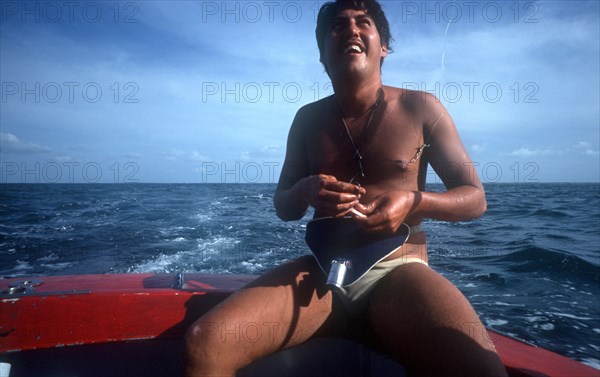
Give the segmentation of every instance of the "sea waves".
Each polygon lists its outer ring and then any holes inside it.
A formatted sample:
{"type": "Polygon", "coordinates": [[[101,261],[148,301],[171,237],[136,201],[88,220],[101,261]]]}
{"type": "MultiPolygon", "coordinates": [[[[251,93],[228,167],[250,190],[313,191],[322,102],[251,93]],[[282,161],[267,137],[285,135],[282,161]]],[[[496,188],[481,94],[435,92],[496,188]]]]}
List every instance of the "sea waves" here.
{"type": "MultiPolygon", "coordinates": [[[[276,217],[272,204],[273,185],[191,185],[134,184],[130,185],[3,185],[0,194],[0,277],[98,273],[183,272],[260,274],[290,259],[309,253],[304,241],[305,226],[310,214],[299,222],[283,222],[276,217]]],[[[489,327],[580,360],[594,366],[600,366],[600,310],[598,306],[600,263],[600,184],[494,184],[486,186],[488,211],[481,219],[469,222],[449,223],[427,219],[423,225],[428,236],[430,265],[460,288],[489,327]]]]}

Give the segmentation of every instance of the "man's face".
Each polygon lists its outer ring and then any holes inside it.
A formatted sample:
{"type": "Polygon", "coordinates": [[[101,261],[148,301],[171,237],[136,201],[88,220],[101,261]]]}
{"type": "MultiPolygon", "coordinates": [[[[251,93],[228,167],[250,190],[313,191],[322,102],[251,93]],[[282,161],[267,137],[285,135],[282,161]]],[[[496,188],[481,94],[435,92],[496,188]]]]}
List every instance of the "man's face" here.
{"type": "Polygon", "coordinates": [[[347,75],[359,74],[364,75],[375,72],[380,72],[380,60],[387,55],[387,46],[381,46],[380,38],[374,20],[362,10],[346,9],[337,14],[325,39],[323,62],[326,66],[329,74],[341,78],[347,75]]]}

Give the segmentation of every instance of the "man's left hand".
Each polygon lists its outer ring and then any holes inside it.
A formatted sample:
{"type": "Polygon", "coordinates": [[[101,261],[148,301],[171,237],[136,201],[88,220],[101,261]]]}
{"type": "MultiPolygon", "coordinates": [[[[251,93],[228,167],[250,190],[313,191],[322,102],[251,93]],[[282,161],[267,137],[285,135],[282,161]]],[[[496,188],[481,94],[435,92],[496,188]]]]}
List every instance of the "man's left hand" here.
{"type": "Polygon", "coordinates": [[[414,210],[418,203],[418,193],[411,191],[404,191],[398,190],[383,193],[374,198],[371,202],[364,204],[359,203],[354,207],[360,212],[367,216],[363,218],[357,217],[358,220],[363,221],[367,230],[374,232],[390,233],[395,233],[401,225],[414,210]]]}

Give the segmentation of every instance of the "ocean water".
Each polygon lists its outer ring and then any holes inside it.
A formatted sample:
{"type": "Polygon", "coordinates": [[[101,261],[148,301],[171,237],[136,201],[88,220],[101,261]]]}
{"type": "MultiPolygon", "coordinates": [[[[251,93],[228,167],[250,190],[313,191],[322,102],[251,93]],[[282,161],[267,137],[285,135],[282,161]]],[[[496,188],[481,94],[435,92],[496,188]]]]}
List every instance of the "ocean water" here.
{"type": "MultiPolygon", "coordinates": [[[[288,259],[308,253],[303,238],[308,216],[297,222],[283,222],[276,217],[272,204],[273,184],[242,185],[230,184],[111,184],[103,185],[49,184],[23,185],[2,184],[0,188],[0,278],[22,276],[100,273],[181,272],[260,274],[288,259]]],[[[600,184],[492,184],[486,185],[488,211],[482,218],[472,222],[450,223],[427,220],[424,225],[429,237],[431,266],[458,286],[469,299],[488,327],[562,354],[600,369],[600,184]]],[[[431,185],[430,190],[440,190],[441,186],[431,185]]]]}

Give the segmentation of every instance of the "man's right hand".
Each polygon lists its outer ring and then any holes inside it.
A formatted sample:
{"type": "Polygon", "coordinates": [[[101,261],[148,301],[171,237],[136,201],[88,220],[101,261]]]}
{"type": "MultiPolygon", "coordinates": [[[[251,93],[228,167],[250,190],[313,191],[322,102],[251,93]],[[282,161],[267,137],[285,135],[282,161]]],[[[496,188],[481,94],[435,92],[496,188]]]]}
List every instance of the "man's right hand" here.
{"type": "Polygon", "coordinates": [[[302,182],[302,190],[305,201],[316,210],[319,216],[327,216],[342,217],[349,213],[359,202],[360,197],[366,193],[365,189],[357,185],[351,183],[339,181],[333,176],[322,174],[305,177],[302,182]]]}

